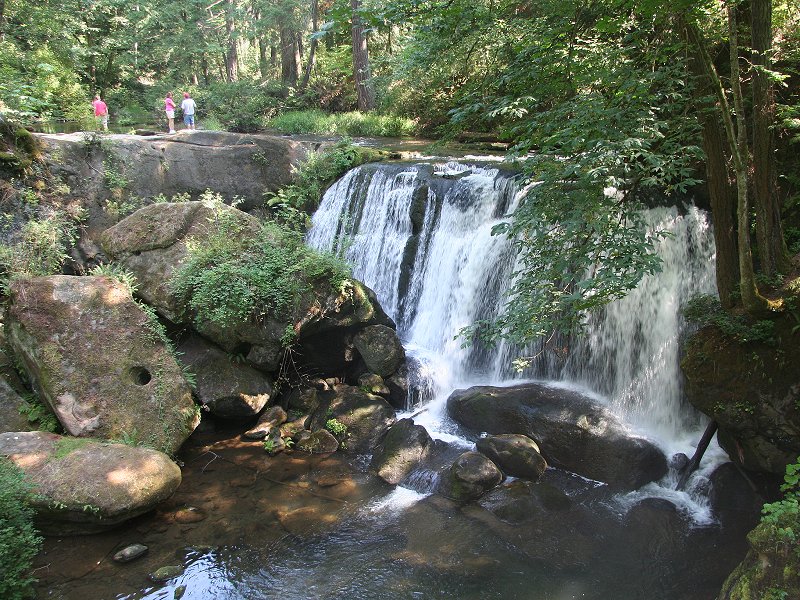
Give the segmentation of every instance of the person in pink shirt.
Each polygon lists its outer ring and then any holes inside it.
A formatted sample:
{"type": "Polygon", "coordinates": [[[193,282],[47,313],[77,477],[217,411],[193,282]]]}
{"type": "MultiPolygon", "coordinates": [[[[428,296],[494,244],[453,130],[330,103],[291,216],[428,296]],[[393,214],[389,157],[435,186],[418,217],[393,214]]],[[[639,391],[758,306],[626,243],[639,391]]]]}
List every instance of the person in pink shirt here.
{"type": "Polygon", "coordinates": [[[176,104],[175,106],[172,92],[168,92],[164,100],[165,104],[165,110],[168,121],[169,131],[171,134],[175,133],[174,121],[176,104]]]}
{"type": "Polygon", "coordinates": [[[92,104],[94,108],[94,114],[99,127],[101,124],[104,130],[108,130],[108,109],[106,103],[102,101],[100,95],[96,95],[92,104]]]}

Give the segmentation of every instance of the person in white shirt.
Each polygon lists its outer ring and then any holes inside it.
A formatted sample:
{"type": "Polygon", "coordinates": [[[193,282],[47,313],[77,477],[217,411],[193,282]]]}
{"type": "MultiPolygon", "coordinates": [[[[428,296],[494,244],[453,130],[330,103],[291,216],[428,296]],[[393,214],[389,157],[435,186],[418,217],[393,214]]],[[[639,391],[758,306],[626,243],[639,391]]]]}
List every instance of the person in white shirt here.
{"type": "Polygon", "coordinates": [[[184,92],[183,96],[184,98],[181,104],[181,111],[182,109],[184,123],[188,129],[193,130],[195,129],[195,119],[194,117],[196,109],[196,104],[188,92],[184,92]]]}

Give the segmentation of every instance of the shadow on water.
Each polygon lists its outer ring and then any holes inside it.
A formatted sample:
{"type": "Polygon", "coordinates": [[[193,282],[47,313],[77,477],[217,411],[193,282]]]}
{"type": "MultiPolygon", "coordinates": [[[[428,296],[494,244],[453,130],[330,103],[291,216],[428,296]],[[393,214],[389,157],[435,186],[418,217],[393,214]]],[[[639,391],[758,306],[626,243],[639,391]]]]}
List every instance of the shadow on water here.
{"type": "MultiPolygon", "coordinates": [[[[741,558],[745,549],[716,527],[690,533],[679,545],[686,557],[677,560],[659,539],[681,536],[650,528],[643,541],[622,534],[630,529],[609,506],[607,493],[596,486],[581,486],[554,469],[538,484],[511,479],[479,502],[461,506],[441,497],[389,486],[365,472],[363,466],[339,454],[314,456],[298,453],[268,456],[259,443],[240,441],[238,429],[195,433],[182,451],[184,481],[174,496],[151,513],[115,530],[98,535],[48,538],[36,566],[38,597],[69,599],[247,599],[264,598],[353,599],[501,599],[516,598],[543,600],[592,599],[705,600],[715,596],[724,576],[741,558]],[[130,564],[116,564],[111,558],[118,549],[137,542],[149,546],[149,553],[130,564]],[[147,576],[166,565],[180,566],[180,573],[165,582],[153,583],[147,576]],[[714,567],[699,558],[712,550],[714,567]]],[[[667,519],[664,530],[675,524],[667,519]]]]}

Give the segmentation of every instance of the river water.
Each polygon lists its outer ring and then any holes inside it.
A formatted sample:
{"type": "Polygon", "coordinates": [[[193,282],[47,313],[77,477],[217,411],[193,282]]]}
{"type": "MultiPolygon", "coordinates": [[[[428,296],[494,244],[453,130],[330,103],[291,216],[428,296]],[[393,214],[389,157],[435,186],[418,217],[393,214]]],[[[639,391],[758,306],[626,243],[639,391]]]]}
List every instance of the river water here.
{"type": "MultiPolygon", "coordinates": [[[[733,527],[720,527],[706,498],[709,471],[723,459],[716,448],[686,494],[671,491],[671,478],[629,495],[615,495],[600,484],[549,468],[539,485],[512,479],[477,503],[460,506],[438,496],[388,486],[367,472],[368,457],[318,457],[295,453],[269,457],[258,443],[240,440],[244,428],[206,423],[182,449],[184,481],[175,496],[152,513],[105,534],[49,540],[36,565],[40,598],[160,598],[480,599],[703,600],[715,597],[723,580],[744,555],[748,517],[733,527]],[[125,566],[109,560],[115,550],[135,541],[150,547],[147,556],[125,566]],[[161,584],[148,581],[148,574],[165,565],[179,565],[183,573],[161,584]],[[180,522],[181,508],[197,508],[206,518],[194,523],[180,522]],[[646,510],[629,509],[646,498],[646,510]],[[679,510],[664,507],[668,498],[679,510]]],[[[542,379],[585,392],[611,407],[633,432],[650,438],[668,454],[692,451],[704,422],[681,401],[680,346],[685,330],[679,307],[691,294],[713,291],[713,245],[706,216],[696,209],[656,208],[647,215],[651,225],[672,232],[662,243],[663,273],[648,279],[633,294],[592,319],[586,339],[568,341],[568,353],[545,355],[521,376],[509,368],[511,357],[537,349],[464,347],[456,336],[460,328],[496,313],[515,264],[509,243],[490,231],[518,201],[519,186],[513,173],[493,164],[431,161],[414,164],[367,166],[354,169],[327,192],[307,239],[312,246],[345,254],[357,277],[373,288],[394,321],[412,359],[415,385],[408,411],[438,439],[469,445],[445,415],[444,400],[453,389],[473,384],[500,384],[523,379],[542,379]]]]}

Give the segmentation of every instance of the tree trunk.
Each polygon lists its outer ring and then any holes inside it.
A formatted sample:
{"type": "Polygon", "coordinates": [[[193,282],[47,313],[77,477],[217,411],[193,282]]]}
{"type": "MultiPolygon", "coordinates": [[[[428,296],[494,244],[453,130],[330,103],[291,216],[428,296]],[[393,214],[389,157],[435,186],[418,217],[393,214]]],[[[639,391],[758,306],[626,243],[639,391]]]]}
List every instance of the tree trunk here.
{"type": "Polygon", "coordinates": [[[281,61],[281,72],[283,82],[293,86],[297,84],[300,69],[299,68],[300,59],[297,47],[295,33],[289,26],[281,26],[280,31],[281,61]]]}
{"type": "MultiPolygon", "coordinates": [[[[730,52],[730,77],[736,123],[736,135],[729,138],[732,149],[737,191],[738,239],[740,287],[743,306],[748,313],[759,314],[767,310],[768,306],[766,301],[759,293],[755,279],[750,238],[748,183],[749,151],[747,144],[747,135],[743,96],[740,78],[737,21],[735,7],[728,3],[727,9],[730,52]]],[[[730,119],[730,111],[727,111],[727,118],[730,119]]]]}
{"type": "Polygon", "coordinates": [[[225,54],[226,81],[230,82],[238,81],[238,55],[237,34],[235,20],[235,8],[236,10],[235,0],[228,0],[226,7],[225,21],[227,37],[227,50],[225,54]]]}
{"type": "Polygon", "coordinates": [[[4,16],[5,0],[0,0],[0,41],[4,40],[5,33],[4,20],[4,16]]]}
{"type": "Polygon", "coordinates": [[[266,80],[270,78],[271,73],[269,60],[267,52],[268,45],[263,37],[258,37],[259,61],[259,70],[262,80],[266,80]]]}
{"type": "Polygon", "coordinates": [[[353,69],[357,95],[358,111],[368,111],[374,109],[375,99],[371,79],[367,42],[359,11],[361,0],[351,0],[352,20],[352,43],[353,69]]]}
{"type": "Polygon", "coordinates": [[[780,217],[780,206],[775,161],[775,139],[772,127],[775,121],[775,106],[774,87],[766,70],[771,69],[772,35],[772,11],[771,0],[751,0],[752,63],[753,127],[753,199],[756,218],[756,238],[761,271],[770,278],[778,273],[788,273],[791,269],[790,259],[783,235],[780,217]]]}
{"type": "MultiPolygon", "coordinates": [[[[311,42],[308,61],[305,68],[302,80],[299,87],[303,89],[307,87],[311,73],[315,66],[317,44],[318,46],[318,41],[315,37],[311,42]]],[[[317,32],[318,28],[318,0],[312,0],[311,3],[312,28],[314,32],[317,32]]]]}
{"type": "Polygon", "coordinates": [[[693,90],[697,116],[702,129],[702,137],[705,156],[706,185],[709,193],[716,252],[716,282],[721,303],[724,308],[732,308],[735,303],[735,293],[738,288],[739,277],[736,238],[736,191],[729,169],[730,159],[725,150],[727,145],[723,126],[717,111],[712,110],[714,105],[708,99],[713,96],[713,89],[704,70],[702,58],[699,54],[696,45],[689,43],[690,54],[689,67],[695,82],[693,90]]]}

